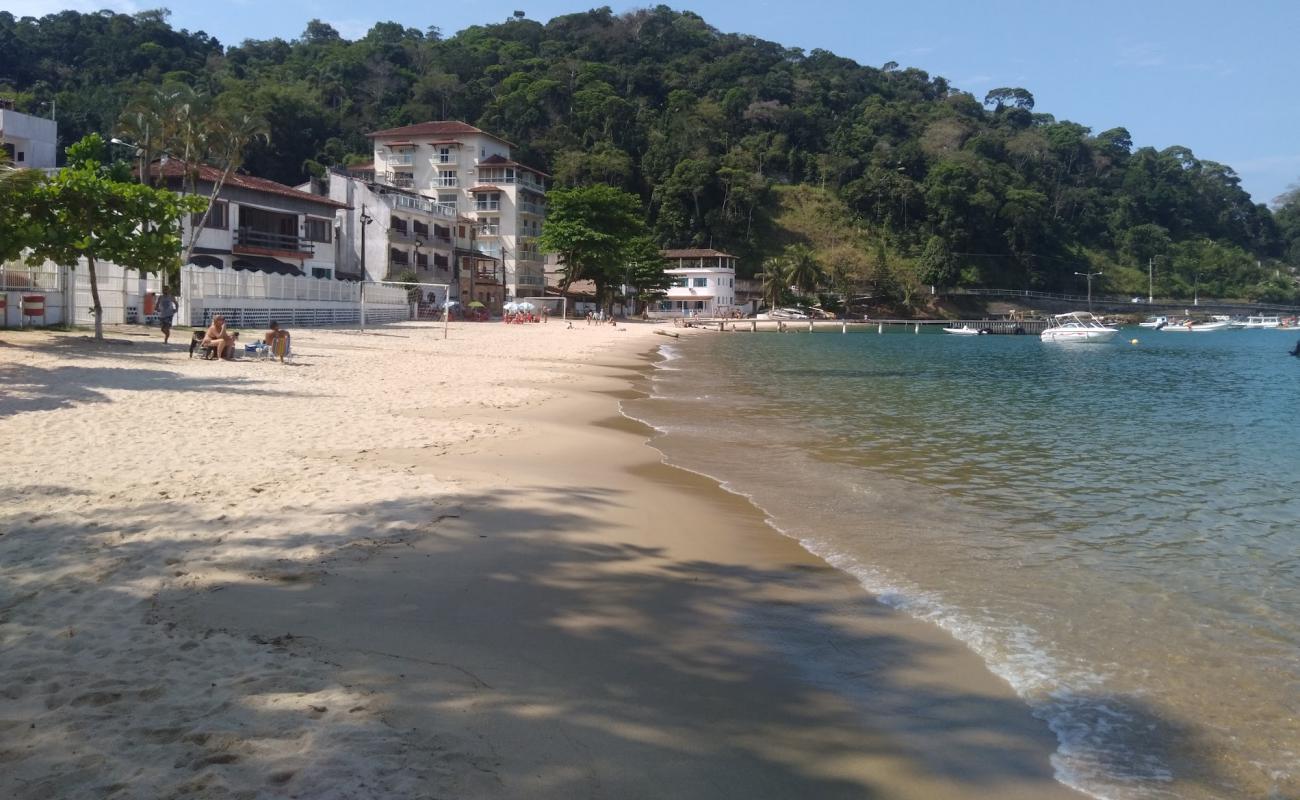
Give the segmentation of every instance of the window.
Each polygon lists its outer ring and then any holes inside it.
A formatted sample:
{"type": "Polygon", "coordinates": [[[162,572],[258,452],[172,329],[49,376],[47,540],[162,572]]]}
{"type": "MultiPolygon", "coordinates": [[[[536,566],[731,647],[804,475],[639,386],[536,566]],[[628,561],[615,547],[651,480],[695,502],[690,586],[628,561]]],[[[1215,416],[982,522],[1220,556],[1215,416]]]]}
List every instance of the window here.
{"type": "Polygon", "coordinates": [[[485,192],[479,193],[476,197],[476,211],[494,211],[500,209],[501,192],[485,192]]]}
{"type": "Polygon", "coordinates": [[[434,256],[434,265],[439,268],[446,269],[449,263],[449,259],[446,255],[435,253],[434,256]]]}
{"type": "Polygon", "coordinates": [[[438,163],[451,163],[451,152],[449,147],[440,147],[438,151],[438,163]]]}
{"type": "Polygon", "coordinates": [[[703,277],[697,277],[692,279],[692,286],[697,287],[706,287],[708,284],[708,279],[703,277]]]}
{"type": "Polygon", "coordinates": [[[415,258],[415,263],[418,268],[428,268],[428,254],[417,252],[415,258]]]}
{"type": "Polygon", "coordinates": [[[405,266],[409,265],[408,256],[407,252],[403,250],[399,250],[395,248],[390,248],[390,264],[394,266],[405,266]]]}
{"type": "Polygon", "coordinates": [[[418,221],[413,221],[413,231],[416,236],[419,236],[427,239],[429,236],[429,229],[427,225],[417,220],[418,221]]]}
{"type": "Polygon", "coordinates": [[[405,219],[398,217],[391,217],[391,226],[394,231],[403,235],[407,234],[407,224],[405,219]]]}
{"type": "Polygon", "coordinates": [[[493,217],[486,217],[481,219],[477,223],[476,230],[479,235],[499,235],[499,218],[493,217]]]}
{"type": "Polygon", "coordinates": [[[441,206],[454,213],[458,205],[458,193],[454,192],[440,192],[438,195],[438,204],[441,206]]]}
{"type": "Polygon", "coordinates": [[[317,242],[328,243],[332,241],[332,225],[330,220],[312,218],[308,217],[306,221],[306,239],[310,241],[317,242]]]}
{"type": "Polygon", "coordinates": [[[466,227],[463,225],[458,225],[458,237],[462,239],[466,237],[466,227]]]}
{"type": "Polygon", "coordinates": [[[16,163],[21,163],[25,161],[25,151],[17,151],[16,163]]]}
{"type": "Polygon", "coordinates": [[[332,277],[332,271],[327,268],[312,267],[312,277],[317,278],[328,278],[332,277]]]}
{"type": "MultiPolygon", "coordinates": [[[[208,230],[228,230],[228,204],[224,201],[217,201],[212,204],[211,210],[204,228],[208,230]]],[[[191,216],[191,225],[196,227],[202,222],[203,212],[197,212],[191,216]]]]}

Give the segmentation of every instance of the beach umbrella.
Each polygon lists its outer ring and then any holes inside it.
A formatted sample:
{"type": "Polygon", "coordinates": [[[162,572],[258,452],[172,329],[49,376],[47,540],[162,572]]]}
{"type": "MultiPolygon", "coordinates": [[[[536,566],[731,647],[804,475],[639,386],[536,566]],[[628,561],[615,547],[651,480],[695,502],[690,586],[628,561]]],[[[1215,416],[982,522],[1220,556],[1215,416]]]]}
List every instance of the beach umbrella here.
{"type": "Polygon", "coordinates": [[[535,306],[530,302],[525,301],[518,304],[518,309],[525,311],[530,311],[534,310],[535,306]]]}
{"type": "Polygon", "coordinates": [[[452,307],[460,305],[459,301],[451,300],[450,302],[444,303],[442,307],[445,308],[452,307]]]}
{"type": "Polygon", "coordinates": [[[467,305],[471,308],[480,308],[485,307],[483,303],[479,301],[475,300],[476,301],[472,301],[467,305]]]}

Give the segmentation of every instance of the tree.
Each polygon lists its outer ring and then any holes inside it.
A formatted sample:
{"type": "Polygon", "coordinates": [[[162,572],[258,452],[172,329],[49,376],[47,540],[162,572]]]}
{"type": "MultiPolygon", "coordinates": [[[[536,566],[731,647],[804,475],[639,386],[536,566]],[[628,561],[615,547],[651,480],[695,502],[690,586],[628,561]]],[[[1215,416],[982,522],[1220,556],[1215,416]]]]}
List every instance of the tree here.
{"type": "Polygon", "coordinates": [[[649,236],[640,236],[628,244],[626,253],[627,263],[626,283],[633,289],[635,300],[642,304],[648,303],[662,294],[671,284],[671,278],[666,273],[667,263],[657,245],[649,236]]]}
{"type": "Polygon", "coordinates": [[[933,286],[950,286],[955,280],[958,273],[955,262],[945,240],[938,236],[932,236],[927,243],[920,260],[920,279],[923,283],[933,286]]]}
{"type": "Polygon", "coordinates": [[[774,308],[780,305],[789,291],[789,263],[782,257],[772,257],[764,261],[761,279],[761,287],[764,299],[768,304],[769,308],[774,308]]]}
{"type": "Polygon", "coordinates": [[[824,272],[812,248],[805,244],[793,244],[786,247],[784,254],[784,262],[786,266],[786,278],[801,294],[811,294],[825,278],[824,272]]]}
{"type": "Polygon", "coordinates": [[[44,233],[40,214],[36,206],[44,176],[39,170],[17,169],[0,163],[0,263],[16,258],[26,249],[34,245],[44,233]]]}
{"type": "Polygon", "coordinates": [[[607,288],[624,277],[624,269],[632,260],[634,243],[649,236],[642,215],[641,200],[635,195],[603,183],[588,186],[552,189],[548,194],[548,211],[539,241],[541,250],[559,255],[562,292],[566,292],[572,283],[579,280],[591,280],[595,284],[598,298],[605,300],[607,288]]]}
{"type": "Polygon", "coordinates": [[[129,167],[121,162],[109,163],[106,143],[96,134],[88,135],[67,149],[68,166],[40,186],[36,206],[41,217],[42,238],[33,243],[29,264],[49,260],[66,267],[74,267],[80,258],[86,258],[89,271],[96,339],[103,339],[102,317],[103,309],[99,294],[96,267],[97,261],[104,260],[147,273],[168,271],[177,267],[180,248],[180,219],[200,208],[200,202],[132,181],[129,167]]]}

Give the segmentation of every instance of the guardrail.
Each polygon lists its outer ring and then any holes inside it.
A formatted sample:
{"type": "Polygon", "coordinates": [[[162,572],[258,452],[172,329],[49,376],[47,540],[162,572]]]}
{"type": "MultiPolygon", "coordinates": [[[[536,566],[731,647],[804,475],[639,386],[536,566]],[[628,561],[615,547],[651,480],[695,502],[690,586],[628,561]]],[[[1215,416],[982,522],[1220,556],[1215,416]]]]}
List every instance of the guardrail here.
{"type": "MultiPolygon", "coordinates": [[[[1095,305],[1119,305],[1132,307],[1136,311],[1153,307],[1176,308],[1206,308],[1293,312],[1300,312],[1300,306],[1257,302],[1229,299],[1198,298],[1191,300],[1184,298],[1155,298],[1148,302],[1146,298],[1140,298],[1140,302],[1133,302],[1133,295],[1101,295],[1093,294],[1090,300],[1095,305]]],[[[1084,303],[1089,302],[1090,298],[1086,295],[1015,289],[955,288],[948,289],[937,288],[935,294],[941,296],[967,296],[1010,297],[1084,303]]]]}

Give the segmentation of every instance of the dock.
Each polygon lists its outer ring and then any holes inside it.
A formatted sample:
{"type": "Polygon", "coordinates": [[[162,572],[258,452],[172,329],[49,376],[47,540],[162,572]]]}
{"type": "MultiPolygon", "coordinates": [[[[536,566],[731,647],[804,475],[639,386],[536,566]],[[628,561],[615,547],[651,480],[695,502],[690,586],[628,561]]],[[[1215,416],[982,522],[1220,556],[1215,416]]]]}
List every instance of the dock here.
{"type": "Polygon", "coordinates": [[[929,320],[877,319],[852,321],[831,319],[803,320],[764,320],[749,318],[745,319],[674,319],[674,326],[691,327],[722,332],[851,332],[902,332],[921,333],[923,329],[936,330],[945,327],[967,327],[977,330],[985,330],[994,335],[1037,335],[1047,328],[1048,322],[1043,319],[1019,320],[929,320]]]}

